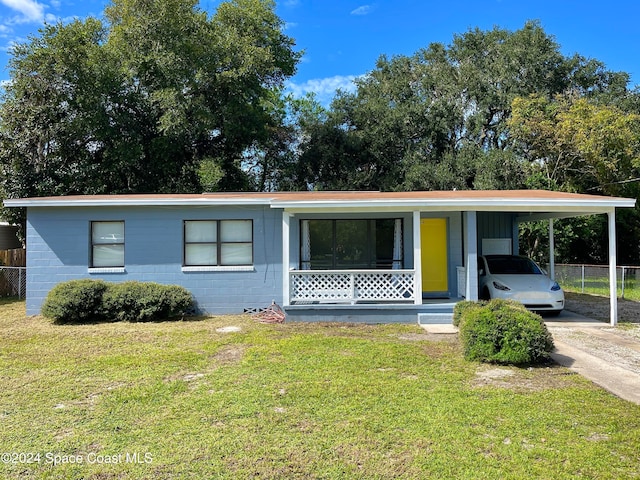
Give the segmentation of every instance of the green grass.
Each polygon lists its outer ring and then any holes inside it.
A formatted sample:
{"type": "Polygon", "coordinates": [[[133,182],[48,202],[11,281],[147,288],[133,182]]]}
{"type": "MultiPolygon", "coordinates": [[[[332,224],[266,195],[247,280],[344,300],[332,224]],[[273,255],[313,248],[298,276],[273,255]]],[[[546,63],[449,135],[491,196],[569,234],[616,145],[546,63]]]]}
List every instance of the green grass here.
{"type": "Polygon", "coordinates": [[[500,368],[511,375],[496,379],[483,373],[495,367],[464,361],[458,341],[435,340],[413,325],[260,324],[245,316],[228,316],[181,322],[56,326],[41,317],[25,317],[23,302],[0,303],[0,452],[40,453],[40,463],[0,463],[0,478],[102,479],[121,478],[315,478],[330,479],[353,478],[637,478],[640,474],[640,407],[620,400],[564,368],[555,366],[533,369],[500,368]],[[79,457],[85,463],[51,465],[52,455],[79,457]],[[240,333],[218,333],[217,328],[232,325],[243,328],[240,333]],[[139,454],[138,461],[150,463],[131,463],[133,454],[139,454]]]}
{"type": "MultiPolygon", "coordinates": [[[[607,296],[608,297],[610,293],[609,284],[609,279],[604,277],[600,278],[594,277],[585,278],[584,286],[583,287],[581,279],[560,279],[558,280],[564,291],[568,292],[607,296]]],[[[623,295],[621,279],[617,283],[617,289],[618,297],[622,297],[629,300],[640,301],[640,286],[635,279],[625,279],[624,297],[623,295]]]]}

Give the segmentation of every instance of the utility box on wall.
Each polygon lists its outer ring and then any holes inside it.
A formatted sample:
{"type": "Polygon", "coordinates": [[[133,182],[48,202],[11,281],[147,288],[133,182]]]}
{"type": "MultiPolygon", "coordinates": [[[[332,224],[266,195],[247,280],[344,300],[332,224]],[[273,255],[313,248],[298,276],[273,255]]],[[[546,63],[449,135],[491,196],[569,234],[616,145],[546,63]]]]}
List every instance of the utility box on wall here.
{"type": "Polygon", "coordinates": [[[512,255],[512,242],[511,238],[482,238],[482,255],[512,255]]]}

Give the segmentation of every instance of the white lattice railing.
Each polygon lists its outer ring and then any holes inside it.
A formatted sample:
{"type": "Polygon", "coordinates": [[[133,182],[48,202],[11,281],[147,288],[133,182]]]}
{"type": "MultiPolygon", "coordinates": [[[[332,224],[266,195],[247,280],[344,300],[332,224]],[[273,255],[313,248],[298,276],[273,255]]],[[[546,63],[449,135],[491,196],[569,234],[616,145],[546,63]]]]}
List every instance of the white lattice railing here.
{"type": "Polygon", "coordinates": [[[290,303],[327,302],[347,302],[354,303],[360,301],[402,301],[413,302],[415,291],[415,270],[298,270],[290,272],[290,303]]]}

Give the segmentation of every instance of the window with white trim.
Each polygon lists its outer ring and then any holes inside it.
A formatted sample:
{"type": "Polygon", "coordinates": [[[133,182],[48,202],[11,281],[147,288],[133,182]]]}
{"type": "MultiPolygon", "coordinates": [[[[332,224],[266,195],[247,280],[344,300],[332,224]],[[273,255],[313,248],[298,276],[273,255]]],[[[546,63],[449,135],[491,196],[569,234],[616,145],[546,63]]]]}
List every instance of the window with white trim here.
{"type": "Polygon", "coordinates": [[[124,267],[125,263],[125,238],[124,221],[92,221],[90,226],[91,232],[91,249],[90,268],[124,267]]]}
{"type": "Polygon", "coordinates": [[[253,220],[189,220],[184,222],[184,266],[248,266],[253,265],[253,220]]]}

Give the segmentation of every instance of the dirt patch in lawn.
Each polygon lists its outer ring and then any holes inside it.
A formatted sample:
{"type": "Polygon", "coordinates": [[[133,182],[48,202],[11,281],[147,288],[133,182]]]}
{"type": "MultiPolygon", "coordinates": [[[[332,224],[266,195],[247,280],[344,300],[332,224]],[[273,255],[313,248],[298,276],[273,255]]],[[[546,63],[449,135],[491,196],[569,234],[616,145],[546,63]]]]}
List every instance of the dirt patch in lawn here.
{"type": "Polygon", "coordinates": [[[569,377],[577,374],[554,364],[543,367],[527,368],[522,368],[506,366],[484,365],[479,366],[476,371],[476,375],[472,381],[473,387],[492,387],[508,389],[518,391],[540,391],[548,389],[552,389],[563,388],[570,385],[576,385],[569,377]]]}
{"type": "MultiPolygon", "coordinates": [[[[601,296],[566,292],[565,295],[566,304],[565,305],[566,310],[605,322],[609,322],[610,308],[609,298],[601,296]]],[[[640,323],[640,302],[623,299],[618,299],[618,318],[619,322],[640,323]]]]}
{"type": "Polygon", "coordinates": [[[242,360],[246,349],[246,345],[240,344],[235,344],[231,345],[226,345],[216,352],[213,358],[217,365],[226,365],[238,363],[242,360]]]}

